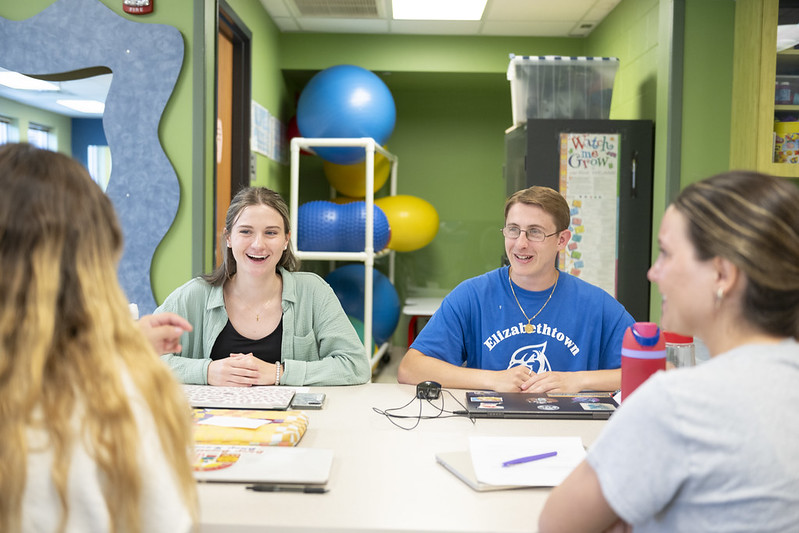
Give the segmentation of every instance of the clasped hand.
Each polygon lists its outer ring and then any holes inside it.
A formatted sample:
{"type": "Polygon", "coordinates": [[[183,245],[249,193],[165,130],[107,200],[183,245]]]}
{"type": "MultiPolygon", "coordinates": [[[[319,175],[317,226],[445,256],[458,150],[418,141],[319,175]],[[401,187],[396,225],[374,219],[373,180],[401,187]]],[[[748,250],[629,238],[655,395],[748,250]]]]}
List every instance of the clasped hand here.
{"type": "Polygon", "coordinates": [[[530,367],[519,365],[497,373],[499,379],[494,389],[500,392],[513,392],[544,393],[557,392],[564,393],[579,392],[581,388],[578,375],[573,372],[563,372],[549,371],[538,374],[532,373],[530,367]]]}
{"type": "Polygon", "coordinates": [[[256,385],[273,385],[275,380],[275,365],[264,361],[256,357],[251,353],[244,354],[240,353],[232,353],[229,357],[217,360],[211,362],[208,368],[208,384],[219,386],[237,386],[246,387],[256,385]]]}

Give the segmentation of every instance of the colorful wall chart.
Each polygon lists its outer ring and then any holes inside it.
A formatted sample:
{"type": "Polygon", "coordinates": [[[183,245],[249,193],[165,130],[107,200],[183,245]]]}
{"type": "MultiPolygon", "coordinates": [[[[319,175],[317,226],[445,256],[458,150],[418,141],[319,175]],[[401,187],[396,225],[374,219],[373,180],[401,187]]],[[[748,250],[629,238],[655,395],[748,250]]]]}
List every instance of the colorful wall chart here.
{"type": "Polygon", "coordinates": [[[573,133],[560,133],[560,190],[570,206],[571,219],[569,228],[572,233],[571,240],[560,257],[560,268],[586,281],[602,288],[615,297],[616,293],[616,270],[618,254],[618,208],[619,152],[620,134],[573,133]]]}

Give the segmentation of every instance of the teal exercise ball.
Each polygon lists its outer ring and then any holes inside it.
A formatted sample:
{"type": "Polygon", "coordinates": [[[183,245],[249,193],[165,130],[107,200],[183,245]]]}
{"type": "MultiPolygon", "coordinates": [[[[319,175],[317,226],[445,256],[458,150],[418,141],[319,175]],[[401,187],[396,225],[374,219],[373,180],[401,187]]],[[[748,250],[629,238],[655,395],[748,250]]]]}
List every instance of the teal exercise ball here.
{"type": "MultiPolygon", "coordinates": [[[[400,313],[400,303],[398,293],[388,278],[377,270],[373,268],[373,312],[372,335],[377,345],[381,344],[389,339],[393,334],[398,324],[400,313]]],[[[364,321],[365,269],[364,264],[349,264],[338,268],[329,273],[325,278],[339,299],[343,309],[348,316],[364,321]]]]}

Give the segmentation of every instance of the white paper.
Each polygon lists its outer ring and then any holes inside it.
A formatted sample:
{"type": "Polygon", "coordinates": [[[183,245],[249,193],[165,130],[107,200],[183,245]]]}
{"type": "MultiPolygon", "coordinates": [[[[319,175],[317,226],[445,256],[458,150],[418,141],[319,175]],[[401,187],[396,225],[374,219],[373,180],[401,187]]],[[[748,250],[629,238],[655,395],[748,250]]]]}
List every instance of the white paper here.
{"type": "Polygon", "coordinates": [[[494,485],[535,486],[555,486],[561,483],[576,466],[584,459],[586,452],[580,437],[493,437],[475,436],[470,438],[470,451],[476,477],[479,482],[494,485]],[[503,462],[519,458],[545,453],[557,451],[556,456],[526,463],[502,467],[503,462]]]}
{"type": "Polygon", "coordinates": [[[223,416],[214,416],[198,421],[197,424],[201,424],[214,426],[252,429],[256,429],[268,423],[272,422],[271,420],[247,418],[243,417],[223,416]]]}

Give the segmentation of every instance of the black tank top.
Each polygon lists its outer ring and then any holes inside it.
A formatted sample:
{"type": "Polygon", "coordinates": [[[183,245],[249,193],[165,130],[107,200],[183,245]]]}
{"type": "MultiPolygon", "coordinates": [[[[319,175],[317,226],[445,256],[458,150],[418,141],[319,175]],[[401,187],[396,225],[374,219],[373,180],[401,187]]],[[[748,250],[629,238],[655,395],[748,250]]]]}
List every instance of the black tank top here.
{"type": "Polygon", "coordinates": [[[275,363],[280,360],[283,329],[283,319],[281,315],[281,319],[275,330],[264,338],[255,340],[247,338],[238,333],[229,320],[217,338],[211,351],[211,359],[216,360],[228,357],[232,353],[251,353],[258,358],[269,363],[275,363]]]}

